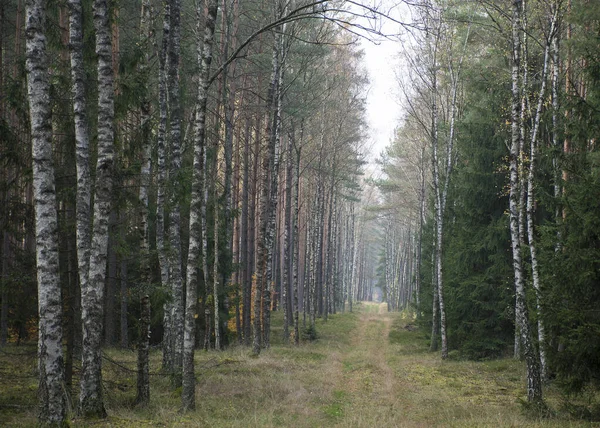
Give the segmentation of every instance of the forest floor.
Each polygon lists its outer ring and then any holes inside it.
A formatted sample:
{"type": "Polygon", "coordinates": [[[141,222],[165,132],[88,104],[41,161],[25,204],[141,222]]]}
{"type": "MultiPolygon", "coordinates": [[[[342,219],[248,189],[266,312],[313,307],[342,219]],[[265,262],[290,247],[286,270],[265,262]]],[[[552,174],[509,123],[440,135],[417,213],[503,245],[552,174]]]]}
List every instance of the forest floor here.
{"type": "MultiPolygon", "coordinates": [[[[247,348],[234,346],[223,352],[197,352],[196,362],[198,381],[197,410],[186,414],[179,413],[180,390],[171,390],[168,379],[159,372],[161,351],[152,351],[151,402],[147,408],[137,408],[132,405],[135,395],[135,352],[113,349],[105,349],[104,372],[106,405],[109,416],[106,420],[85,421],[72,416],[71,426],[126,427],[426,427],[537,427],[600,426],[572,418],[573,411],[586,411],[586,401],[567,407],[561,395],[552,387],[546,389],[546,399],[552,411],[544,418],[536,417],[524,410],[525,390],[524,365],[510,358],[484,362],[460,361],[441,361],[437,353],[429,353],[424,335],[415,328],[407,314],[388,313],[385,304],[364,303],[356,306],[353,313],[338,314],[317,322],[318,339],[298,346],[281,344],[281,313],[275,313],[271,347],[255,359],[247,348]]],[[[0,426],[34,426],[36,390],[35,367],[35,346],[11,346],[0,350],[0,426]]]]}

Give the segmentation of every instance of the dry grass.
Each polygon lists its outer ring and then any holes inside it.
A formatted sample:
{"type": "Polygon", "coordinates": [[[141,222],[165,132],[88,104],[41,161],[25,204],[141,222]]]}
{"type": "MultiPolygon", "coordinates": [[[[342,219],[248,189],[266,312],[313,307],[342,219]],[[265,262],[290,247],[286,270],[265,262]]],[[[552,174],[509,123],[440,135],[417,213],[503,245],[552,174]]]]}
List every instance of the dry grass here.
{"type": "MultiPolygon", "coordinates": [[[[135,353],[130,351],[105,350],[104,371],[108,419],[103,421],[87,421],[71,418],[72,426],[144,427],[149,426],[184,427],[430,427],[590,426],[583,422],[569,419],[568,415],[556,411],[552,418],[536,419],[525,414],[520,403],[524,398],[523,365],[510,359],[480,363],[464,361],[441,361],[437,355],[429,353],[424,339],[418,331],[410,331],[404,328],[411,321],[410,317],[387,313],[384,305],[362,304],[354,314],[339,314],[317,324],[318,340],[296,347],[279,343],[281,318],[275,313],[273,335],[274,345],[255,359],[246,348],[233,347],[223,352],[198,352],[196,358],[198,381],[196,412],[180,414],[180,390],[171,390],[168,378],[158,375],[161,358],[159,350],[152,353],[152,398],[149,407],[137,408],[132,405],[135,395],[135,353]]],[[[35,348],[8,348],[0,354],[0,426],[35,426],[35,348]]],[[[548,403],[555,409],[560,408],[560,395],[550,387],[547,391],[548,403]]]]}

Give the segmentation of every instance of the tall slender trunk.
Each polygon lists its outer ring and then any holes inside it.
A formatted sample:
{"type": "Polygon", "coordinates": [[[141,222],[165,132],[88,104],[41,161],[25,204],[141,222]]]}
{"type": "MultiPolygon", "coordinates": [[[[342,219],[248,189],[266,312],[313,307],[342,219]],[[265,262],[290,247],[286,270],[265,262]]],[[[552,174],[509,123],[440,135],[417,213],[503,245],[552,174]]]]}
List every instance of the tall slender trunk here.
{"type": "Polygon", "coordinates": [[[351,261],[349,269],[350,273],[348,284],[348,289],[347,291],[348,295],[349,311],[352,312],[353,310],[354,284],[356,276],[357,262],[357,237],[356,232],[355,221],[354,202],[351,202],[350,208],[351,224],[351,235],[350,233],[351,243],[350,241],[351,250],[349,256],[349,260],[351,261]]]}
{"type": "Polygon", "coordinates": [[[536,295],[536,306],[538,323],[538,338],[540,362],[540,368],[542,380],[546,377],[545,331],[541,310],[541,302],[542,298],[536,244],[534,219],[535,213],[535,172],[537,157],[538,135],[543,104],[545,100],[545,95],[548,71],[550,59],[550,49],[555,35],[558,12],[558,8],[556,6],[550,23],[549,34],[547,41],[545,45],[543,67],[541,78],[541,87],[538,95],[538,99],[530,139],[530,164],[527,182],[527,229],[530,253],[533,285],[536,295]]]}
{"type": "MultiPolygon", "coordinates": [[[[206,121],[210,68],[212,60],[215,25],[218,11],[218,4],[216,0],[210,0],[207,5],[207,12],[205,24],[203,31],[198,27],[197,53],[200,71],[198,91],[196,103],[196,113],[194,131],[194,151],[191,208],[190,212],[188,261],[186,273],[187,277],[187,287],[183,355],[182,404],[184,411],[195,409],[195,394],[196,384],[194,366],[195,322],[197,308],[198,266],[202,252],[203,242],[205,238],[202,233],[205,220],[205,202],[204,185],[206,158],[206,121]]],[[[199,1],[196,13],[199,18],[204,11],[203,5],[199,1]]]]}
{"type": "Polygon", "coordinates": [[[292,229],[294,238],[293,245],[293,268],[293,283],[294,305],[294,339],[295,345],[299,345],[299,277],[298,273],[299,267],[299,251],[300,247],[299,228],[299,189],[300,191],[299,181],[301,154],[301,146],[295,148],[296,154],[294,180],[293,186],[294,190],[293,223],[292,229]]]}
{"type": "Polygon", "coordinates": [[[241,243],[240,248],[243,290],[243,329],[244,345],[250,346],[251,330],[251,300],[252,284],[249,253],[249,242],[250,238],[249,221],[249,204],[250,192],[249,188],[250,158],[250,118],[246,118],[244,137],[244,148],[243,161],[244,167],[243,171],[242,190],[241,227],[241,243]]]}
{"type": "Polygon", "coordinates": [[[79,283],[80,289],[88,288],[91,238],[91,182],[89,161],[90,157],[89,148],[89,134],[85,93],[85,75],[83,55],[83,44],[82,7],[81,0],[69,0],[70,17],[69,26],[69,37],[72,87],[76,148],[77,187],[76,194],[76,240],[79,283]]]}
{"type": "Polygon", "coordinates": [[[436,268],[437,270],[436,253],[435,248],[438,246],[434,240],[434,244],[431,258],[432,260],[432,274],[431,274],[433,286],[433,297],[432,320],[432,331],[431,336],[430,351],[434,352],[438,350],[439,323],[438,318],[439,300],[437,281],[436,268]]]}
{"type": "Polygon", "coordinates": [[[170,155],[169,180],[169,197],[171,210],[169,214],[168,230],[169,242],[169,281],[171,296],[171,331],[173,343],[172,351],[172,380],[175,387],[181,386],[181,378],[184,322],[182,262],[181,247],[181,205],[177,190],[181,184],[181,109],[179,93],[179,74],[181,27],[181,0],[170,0],[170,33],[168,51],[167,95],[170,119],[170,126],[168,150],[170,155]]]}
{"type": "MultiPolygon", "coordinates": [[[[139,217],[138,221],[140,236],[139,273],[142,285],[142,290],[146,291],[152,281],[152,274],[150,250],[149,221],[149,191],[151,183],[151,145],[150,102],[148,94],[144,92],[140,106],[142,141],[139,196],[139,217]]],[[[138,348],[137,398],[136,402],[144,406],[150,401],[149,367],[150,324],[150,301],[147,294],[140,293],[140,306],[142,315],[139,327],[140,334],[138,348]]],[[[150,0],[142,0],[140,27],[140,43],[142,47],[149,47],[152,35],[151,16],[151,7],[150,0]]],[[[127,346],[127,297],[123,292],[122,297],[122,334],[121,338],[123,347],[127,346]]],[[[139,67],[139,71],[143,79],[147,81],[147,75],[149,54],[145,53],[139,67]]],[[[123,260],[121,272],[122,290],[126,292],[127,268],[127,262],[123,260]]]]}
{"type": "MultiPolygon", "coordinates": [[[[235,66],[224,68],[222,74],[223,88],[223,103],[225,123],[225,133],[224,154],[225,168],[224,172],[223,189],[224,212],[223,229],[225,236],[226,245],[224,250],[225,258],[221,275],[221,282],[224,290],[228,290],[231,284],[233,253],[233,224],[232,207],[233,203],[232,190],[233,164],[233,152],[234,124],[236,87],[235,82],[235,66]]],[[[229,54],[229,50],[232,40],[236,40],[232,37],[237,31],[237,16],[233,16],[236,21],[232,24],[230,15],[227,8],[227,0],[223,0],[223,10],[222,14],[225,27],[223,57],[227,58],[229,54]]],[[[222,326],[224,331],[226,331],[227,325],[227,320],[225,320],[222,326]]],[[[227,304],[227,295],[225,295],[225,304],[227,304]]],[[[237,10],[234,10],[234,15],[237,15],[237,10]]],[[[227,339],[226,335],[223,339],[227,339]]]]}
{"type": "MultiPolygon", "coordinates": [[[[165,240],[167,221],[166,199],[167,195],[167,133],[168,115],[167,92],[167,57],[170,40],[170,2],[166,0],[163,21],[163,35],[159,57],[158,99],[159,109],[159,119],[157,135],[157,183],[156,244],[160,269],[161,283],[165,288],[169,284],[170,272],[168,250],[165,240]]],[[[168,299],[163,306],[163,325],[164,331],[162,345],[163,356],[162,369],[170,373],[173,368],[173,349],[174,345],[171,318],[172,302],[168,299]]]]}
{"type": "MultiPolygon", "coordinates": [[[[439,310],[439,330],[441,334],[442,350],[442,359],[447,357],[446,321],[443,294],[442,244],[443,234],[443,221],[444,211],[441,180],[439,168],[438,149],[439,144],[438,127],[438,106],[437,99],[438,95],[437,72],[437,45],[440,35],[440,28],[438,27],[433,55],[432,76],[431,111],[431,140],[434,194],[435,208],[435,239],[434,254],[435,268],[434,272],[435,278],[434,305],[437,303],[437,308],[434,306],[433,330],[435,332],[437,321],[435,316],[436,310],[439,310]]],[[[437,336],[432,334],[432,338],[431,349],[437,348],[437,336]]]]}
{"type": "Polygon", "coordinates": [[[215,344],[215,350],[221,350],[219,303],[219,226],[220,228],[219,221],[219,203],[217,195],[218,167],[219,149],[217,141],[215,139],[214,150],[214,163],[212,173],[212,195],[214,203],[213,243],[214,247],[213,254],[213,291],[214,328],[215,344]]]}
{"type": "Polygon", "coordinates": [[[107,276],[105,286],[104,319],[104,345],[110,347],[114,345],[116,329],[115,322],[115,300],[116,294],[117,266],[117,260],[116,245],[115,241],[117,237],[117,214],[115,210],[112,210],[109,217],[109,233],[107,253],[107,276]]]}
{"type": "Polygon", "coordinates": [[[509,159],[510,165],[510,187],[509,206],[510,226],[516,298],[516,306],[519,313],[518,326],[520,330],[523,349],[527,366],[527,385],[528,401],[536,403],[542,402],[542,391],[539,358],[532,339],[525,296],[521,250],[518,222],[519,212],[518,204],[519,193],[518,166],[520,131],[520,95],[519,80],[521,41],[520,35],[521,31],[521,25],[520,2],[514,1],[512,9],[512,41],[513,45],[512,64],[511,146],[509,159]]]}
{"type": "Polygon", "coordinates": [[[106,417],[103,400],[101,365],[101,344],[103,301],[103,287],[105,282],[108,238],[108,228],[113,178],[114,151],[113,147],[114,131],[113,127],[114,115],[114,81],[113,76],[111,31],[109,23],[109,8],[107,0],[94,0],[94,24],[96,32],[96,52],[98,56],[98,155],[96,169],[96,179],[93,215],[93,226],[90,259],[89,284],[82,291],[82,311],[83,333],[82,364],[80,394],[80,410],[83,415],[93,417],[106,417]]]}
{"type": "Polygon", "coordinates": [[[59,268],[58,239],[58,229],[54,169],[52,159],[52,134],[49,75],[45,33],[46,23],[45,1],[31,0],[26,3],[26,70],[32,144],[33,189],[34,194],[37,278],[38,282],[38,368],[39,372],[38,397],[38,420],[41,425],[62,425],[66,417],[66,396],[64,388],[64,371],[62,347],[62,313],[59,268]]]}
{"type": "Polygon", "coordinates": [[[137,372],[137,395],[135,401],[137,405],[147,405],[150,400],[149,360],[150,330],[151,314],[149,295],[144,295],[140,300],[140,306],[141,314],[139,322],[139,333],[140,337],[138,347],[137,372]]]}
{"type": "Polygon", "coordinates": [[[123,349],[127,349],[129,345],[128,330],[128,297],[127,299],[128,291],[128,272],[127,261],[123,259],[120,266],[120,347],[123,349]]]}
{"type": "MultiPolygon", "coordinates": [[[[559,139],[559,117],[560,109],[559,94],[560,72],[560,45],[559,40],[560,30],[552,39],[552,79],[551,83],[552,101],[552,143],[555,153],[552,159],[552,163],[554,171],[553,184],[555,201],[559,201],[561,190],[561,184],[560,182],[561,176],[559,164],[559,153],[562,148],[559,139]]],[[[557,203],[554,216],[556,225],[560,225],[561,216],[561,212],[559,204],[557,203]]],[[[560,231],[557,231],[557,241],[555,245],[555,252],[561,249],[561,236],[560,231]]]]}
{"type": "Polygon", "coordinates": [[[271,301],[274,288],[275,273],[273,269],[273,262],[276,245],[275,237],[278,200],[279,168],[281,129],[282,99],[283,71],[285,56],[283,49],[283,39],[284,25],[282,33],[276,33],[274,49],[273,68],[275,78],[273,82],[272,109],[271,129],[266,133],[269,137],[269,156],[272,167],[270,171],[268,210],[268,220],[265,238],[265,244],[267,248],[267,263],[265,283],[263,298],[263,329],[264,341],[263,346],[266,348],[270,347],[271,313],[271,301]]]}
{"type": "Polygon", "coordinates": [[[290,289],[292,271],[291,265],[293,259],[292,248],[293,250],[292,212],[292,186],[293,164],[293,143],[294,139],[293,127],[288,136],[286,159],[285,197],[284,230],[284,237],[283,278],[281,287],[282,293],[282,303],[284,320],[283,325],[283,340],[285,344],[289,343],[289,331],[291,308],[288,302],[288,293],[290,289]]]}
{"type": "MultiPolygon", "coordinates": [[[[277,201],[278,173],[278,150],[280,103],[279,89],[280,69],[280,56],[279,35],[276,35],[272,53],[272,65],[271,78],[267,100],[268,113],[267,118],[267,130],[268,146],[263,154],[262,167],[263,171],[261,197],[260,228],[257,247],[258,251],[257,282],[258,287],[256,293],[258,295],[259,287],[262,294],[262,317],[260,308],[255,308],[255,315],[262,318],[262,326],[260,321],[255,320],[255,327],[253,347],[254,354],[260,354],[261,340],[256,338],[262,334],[262,346],[269,347],[271,284],[273,274],[272,267],[273,248],[277,201]]],[[[256,297],[254,302],[260,306],[260,297],[256,297]]]]}
{"type": "Polygon", "coordinates": [[[420,317],[422,312],[420,296],[421,290],[421,280],[422,274],[421,270],[422,262],[422,251],[423,231],[425,223],[426,207],[426,171],[424,159],[425,159],[425,146],[423,146],[421,150],[420,161],[420,178],[419,201],[419,214],[417,238],[416,270],[415,299],[417,311],[417,317],[420,317]]]}

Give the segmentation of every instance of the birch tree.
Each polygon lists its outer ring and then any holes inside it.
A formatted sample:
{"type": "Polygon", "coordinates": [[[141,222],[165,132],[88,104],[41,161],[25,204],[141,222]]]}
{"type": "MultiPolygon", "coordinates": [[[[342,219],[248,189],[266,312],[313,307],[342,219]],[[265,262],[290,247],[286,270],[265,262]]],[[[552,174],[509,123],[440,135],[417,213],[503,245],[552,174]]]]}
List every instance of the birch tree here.
{"type": "Polygon", "coordinates": [[[97,157],[92,237],[90,253],[89,283],[81,289],[83,333],[82,365],[79,402],[80,412],[87,417],[106,417],[103,399],[101,343],[104,290],[106,271],[108,236],[108,228],[113,177],[112,177],[114,158],[113,140],[114,136],[113,122],[114,118],[114,92],[111,31],[109,21],[109,9],[107,0],[95,0],[93,5],[94,13],[94,25],[96,32],[96,53],[98,57],[98,153],[97,157]]]}
{"type": "Polygon", "coordinates": [[[512,27],[512,53],[511,74],[512,88],[511,123],[511,140],[509,160],[510,182],[509,213],[515,287],[517,312],[519,316],[517,328],[519,329],[527,367],[527,394],[529,402],[542,403],[542,390],[539,357],[533,341],[526,302],[523,273],[523,265],[521,253],[521,241],[519,235],[519,191],[518,166],[520,131],[520,93],[519,78],[521,54],[521,1],[514,1],[512,7],[511,23],[512,27]]]}
{"type": "Polygon", "coordinates": [[[64,385],[64,372],[62,346],[62,310],[59,272],[57,216],[54,171],[52,156],[52,135],[49,76],[46,40],[46,13],[45,2],[38,0],[31,0],[26,3],[26,55],[27,87],[32,144],[33,187],[35,212],[36,259],[37,268],[39,329],[38,334],[38,368],[39,372],[38,399],[38,420],[41,425],[61,425],[65,422],[67,407],[64,385]]]}
{"type": "MultiPolygon", "coordinates": [[[[213,46],[216,20],[218,11],[218,4],[216,0],[210,0],[207,6],[207,13],[203,31],[198,30],[197,50],[199,66],[199,80],[194,127],[194,163],[192,183],[192,194],[190,218],[186,305],[183,356],[183,378],[182,405],[184,410],[193,410],[195,406],[195,389],[196,383],[194,369],[195,322],[196,315],[198,276],[198,266],[202,253],[203,241],[202,231],[203,227],[201,215],[205,214],[205,195],[204,191],[206,156],[206,120],[210,71],[213,55],[213,46]]],[[[198,2],[197,16],[201,16],[203,9],[201,2],[198,2]]]]}

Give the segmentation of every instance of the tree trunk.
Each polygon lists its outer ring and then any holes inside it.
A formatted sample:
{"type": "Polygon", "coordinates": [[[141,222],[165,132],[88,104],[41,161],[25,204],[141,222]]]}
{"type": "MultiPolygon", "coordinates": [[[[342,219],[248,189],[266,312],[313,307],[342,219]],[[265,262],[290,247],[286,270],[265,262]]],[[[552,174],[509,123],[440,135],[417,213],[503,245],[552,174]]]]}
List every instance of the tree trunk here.
{"type": "Polygon", "coordinates": [[[183,319],[184,315],[183,300],[183,280],[181,268],[181,205],[177,190],[181,185],[181,105],[179,97],[179,67],[181,46],[181,0],[170,0],[170,31],[168,57],[167,90],[167,96],[169,103],[170,126],[169,139],[169,152],[171,156],[169,174],[169,196],[172,209],[169,215],[169,224],[168,235],[170,239],[169,246],[169,263],[170,273],[169,278],[172,302],[172,309],[171,320],[173,339],[173,386],[181,387],[182,354],[183,350],[183,319]]]}
{"type": "Polygon", "coordinates": [[[135,401],[137,405],[145,406],[149,404],[150,398],[149,360],[150,331],[151,313],[149,296],[145,295],[140,299],[141,307],[141,316],[139,322],[139,336],[137,370],[137,395],[135,401]]]}
{"type": "Polygon", "coordinates": [[[103,289],[106,273],[108,235],[114,154],[113,144],[114,96],[111,37],[108,2],[104,0],[94,0],[94,24],[96,32],[96,51],[98,58],[98,151],[96,170],[96,183],[93,214],[93,227],[90,260],[89,282],[86,287],[82,287],[82,314],[83,330],[82,365],[80,391],[80,412],[87,417],[106,417],[103,400],[101,365],[101,345],[103,302],[103,289]]]}
{"type": "Polygon", "coordinates": [[[115,318],[115,299],[116,295],[117,265],[117,258],[115,241],[117,237],[117,214],[115,210],[112,210],[109,217],[109,230],[107,264],[108,264],[105,288],[104,333],[104,345],[108,347],[113,346],[115,342],[116,331],[115,318]]]}
{"type": "Polygon", "coordinates": [[[171,331],[173,343],[172,354],[172,379],[174,387],[181,387],[181,381],[184,320],[182,263],[181,246],[181,214],[180,199],[178,190],[182,184],[181,179],[181,110],[179,92],[179,78],[181,19],[181,0],[170,0],[170,32],[168,54],[167,95],[169,106],[170,122],[169,145],[170,162],[169,177],[169,194],[171,210],[169,214],[168,235],[170,239],[169,246],[169,266],[170,270],[169,279],[172,302],[171,311],[171,331]]]}
{"type": "MultiPolygon", "coordinates": [[[[167,213],[166,208],[167,182],[167,130],[168,116],[167,93],[167,57],[170,41],[170,2],[166,0],[163,24],[163,35],[159,59],[158,97],[159,113],[159,119],[157,137],[157,183],[156,244],[160,269],[161,283],[163,287],[167,287],[170,279],[169,259],[167,246],[165,242],[166,224],[167,213]]],[[[174,337],[171,320],[172,302],[168,300],[163,306],[163,325],[164,331],[162,345],[163,356],[162,369],[168,372],[173,372],[173,355],[174,337]]]]}
{"type": "Polygon", "coordinates": [[[300,247],[299,228],[298,226],[299,222],[299,179],[301,155],[301,147],[296,147],[296,154],[294,180],[293,186],[294,188],[294,204],[293,209],[294,213],[292,221],[293,221],[293,234],[294,238],[293,247],[293,282],[294,304],[294,339],[295,345],[299,345],[299,277],[298,273],[299,267],[299,251],[300,247]]]}
{"type": "Polygon", "coordinates": [[[434,243],[432,254],[432,271],[433,293],[432,323],[432,331],[431,336],[430,351],[434,352],[438,350],[439,322],[438,319],[439,298],[438,291],[436,269],[437,269],[436,254],[435,248],[437,247],[435,241],[434,243]]]}
{"type": "Polygon", "coordinates": [[[89,135],[86,100],[85,95],[85,83],[86,77],[84,68],[83,49],[82,7],[81,0],[69,0],[70,17],[69,28],[69,36],[73,104],[74,113],[76,148],[77,187],[76,194],[76,238],[79,285],[81,290],[88,288],[91,238],[91,183],[89,159],[89,135]]]}
{"type": "Polygon", "coordinates": [[[59,270],[58,235],[54,170],[52,159],[52,135],[49,78],[45,31],[46,21],[45,1],[31,0],[26,3],[26,70],[32,144],[33,178],[35,221],[39,327],[38,336],[38,368],[39,372],[38,399],[38,420],[41,425],[61,425],[65,423],[66,411],[66,396],[64,388],[64,372],[62,346],[62,312],[59,270]]]}
{"type": "Polygon", "coordinates": [[[520,2],[514,2],[512,12],[512,40],[513,44],[512,71],[511,143],[510,152],[510,189],[509,206],[510,226],[516,299],[516,311],[520,314],[518,322],[527,368],[527,393],[529,402],[542,403],[542,392],[539,359],[532,340],[526,304],[521,253],[521,246],[518,223],[519,213],[518,203],[519,193],[518,166],[520,131],[520,91],[519,87],[520,53],[521,48],[520,37],[521,26],[520,21],[520,2]]]}
{"type": "Polygon", "coordinates": [[[124,258],[121,262],[120,275],[120,348],[125,349],[129,348],[128,327],[128,269],[127,262],[124,258]]]}
{"type": "Polygon", "coordinates": [[[540,368],[542,380],[546,377],[545,331],[541,310],[541,303],[542,299],[539,270],[537,255],[534,220],[535,212],[535,171],[537,159],[538,133],[541,117],[542,109],[545,98],[546,83],[550,59],[550,51],[553,40],[555,36],[555,30],[558,10],[556,6],[550,24],[548,39],[545,45],[543,68],[541,78],[541,87],[539,92],[535,115],[533,119],[533,127],[531,131],[530,142],[530,165],[527,183],[527,229],[530,253],[533,285],[536,295],[536,304],[538,324],[538,336],[540,363],[540,368]]]}
{"type": "Polygon", "coordinates": [[[250,120],[248,116],[246,120],[244,136],[244,144],[243,165],[244,163],[242,190],[241,227],[241,241],[240,250],[241,260],[243,296],[243,331],[244,345],[250,346],[251,330],[251,300],[252,284],[249,253],[249,197],[249,193],[250,151],[250,120]]]}
{"type": "MultiPolygon", "coordinates": [[[[199,273],[197,267],[199,263],[205,238],[202,233],[204,219],[199,216],[205,216],[204,177],[206,161],[206,119],[208,95],[210,66],[212,61],[212,54],[215,26],[218,10],[218,4],[216,0],[210,0],[208,4],[207,15],[203,31],[197,28],[197,52],[200,71],[198,91],[196,103],[196,114],[194,128],[194,149],[191,208],[190,212],[188,261],[186,273],[187,277],[187,287],[183,355],[182,406],[184,411],[195,409],[195,395],[196,383],[194,367],[195,321],[197,314],[197,293],[199,273]]],[[[197,12],[199,17],[203,12],[203,6],[199,1],[197,12]]],[[[207,331],[210,325],[207,320],[207,331]]]]}

